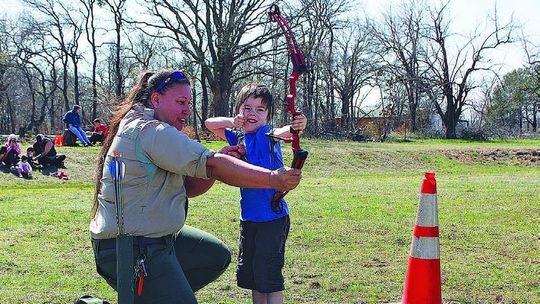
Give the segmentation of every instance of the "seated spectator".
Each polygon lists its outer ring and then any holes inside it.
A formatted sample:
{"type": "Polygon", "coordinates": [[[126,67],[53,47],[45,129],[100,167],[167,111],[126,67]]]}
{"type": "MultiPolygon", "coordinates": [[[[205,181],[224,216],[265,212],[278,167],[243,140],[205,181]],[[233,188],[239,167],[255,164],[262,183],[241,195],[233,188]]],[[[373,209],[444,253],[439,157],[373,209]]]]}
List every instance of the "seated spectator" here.
{"type": "Polygon", "coordinates": [[[80,118],[81,107],[78,105],[74,105],[71,111],[68,111],[64,116],[63,121],[66,125],[66,128],[76,136],[81,142],[85,146],[91,146],[93,145],[89,140],[86,134],[80,126],[81,125],[80,118]]]}
{"type": "Polygon", "coordinates": [[[30,178],[32,177],[31,172],[32,172],[32,168],[29,163],[28,161],[28,157],[25,155],[24,154],[21,158],[21,162],[17,168],[17,170],[19,177],[23,178],[30,178]]]}
{"type": "Polygon", "coordinates": [[[34,152],[34,156],[33,160],[44,166],[53,165],[59,167],[64,167],[64,161],[66,157],[65,155],[58,155],[53,144],[52,140],[39,133],[36,137],[36,141],[33,145],[34,152]]]}
{"type": "Polygon", "coordinates": [[[28,160],[28,162],[32,168],[33,169],[41,169],[42,166],[38,164],[35,163],[33,159],[35,155],[35,152],[33,147],[28,147],[26,151],[26,155],[28,160]]]}
{"type": "Polygon", "coordinates": [[[0,148],[0,162],[2,162],[8,166],[12,169],[14,169],[19,161],[19,155],[21,151],[17,136],[14,134],[10,134],[7,139],[6,145],[0,148]]]}
{"type": "Polygon", "coordinates": [[[92,122],[94,122],[94,130],[91,135],[90,139],[89,139],[92,144],[96,144],[98,141],[102,143],[108,133],[108,129],[106,125],[102,123],[99,119],[96,119],[92,122]]]}

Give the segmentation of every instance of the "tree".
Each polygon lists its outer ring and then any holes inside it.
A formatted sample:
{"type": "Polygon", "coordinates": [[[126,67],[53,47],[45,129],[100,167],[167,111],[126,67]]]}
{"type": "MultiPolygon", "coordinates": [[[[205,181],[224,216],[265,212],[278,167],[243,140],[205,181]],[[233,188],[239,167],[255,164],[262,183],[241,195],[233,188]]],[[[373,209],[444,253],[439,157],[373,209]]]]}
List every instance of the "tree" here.
{"type": "Polygon", "coordinates": [[[373,55],[377,53],[375,42],[371,37],[370,26],[363,25],[358,19],[348,28],[348,32],[344,32],[338,39],[336,52],[339,57],[338,66],[332,76],[334,77],[336,83],[335,88],[341,101],[341,121],[342,127],[350,130],[354,130],[354,122],[360,105],[355,102],[360,93],[361,88],[374,82],[379,69],[378,58],[373,55]]]}
{"type": "MultiPolygon", "coordinates": [[[[196,1],[146,0],[149,13],[156,18],[152,22],[138,20],[139,25],[163,31],[164,37],[175,42],[182,53],[189,57],[202,68],[202,76],[201,83],[207,83],[212,91],[212,103],[213,115],[220,116],[229,115],[229,98],[233,85],[242,79],[246,79],[259,72],[256,66],[247,73],[237,73],[238,67],[246,63],[251,63],[254,59],[267,56],[271,50],[263,51],[259,48],[273,38],[268,34],[247,36],[268,21],[265,0],[255,0],[247,2],[235,0],[219,1],[196,1]]],[[[203,106],[203,120],[207,117],[203,106]]]]}
{"type": "Polygon", "coordinates": [[[83,17],[84,15],[86,37],[91,49],[92,57],[91,81],[92,83],[92,101],[91,120],[93,121],[97,116],[97,105],[98,101],[97,84],[97,65],[98,61],[97,50],[96,34],[95,15],[94,11],[97,0],[79,0],[85,9],[82,13],[83,17]]]}
{"type": "Polygon", "coordinates": [[[492,102],[487,109],[488,128],[499,136],[518,134],[522,134],[524,130],[536,132],[537,125],[536,116],[536,89],[537,75],[533,74],[530,69],[523,68],[512,71],[504,76],[501,83],[494,89],[492,102]]]}
{"type": "Polygon", "coordinates": [[[409,119],[409,125],[412,132],[417,131],[416,118],[417,108],[421,99],[420,78],[422,74],[421,63],[421,57],[423,50],[422,46],[424,34],[424,22],[426,7],[425,3],[410,0],[401,6],[397,12],[390,11],[390,13],[384,15],[384,21],[380,28],[374,29],[373,33],[377,40],[386,50],[378,54],[391,68],[385,70],[392,71],[393,76],[392,87],[398,82],[403,86],[406,91],[407,95],[409,119]]]}
{"type": "Polygon", "coordinates": [[[118,99],[123,96],[124,78],[122,71],[122,62],[123,64],[122,55],[122,30],[123,26],[126,0],[99,0],[98,4],[102,6],[106,5],[110,10],[113,14],[114,18],[114,24],[115,40],[113,44],[115,52],[114,63],[114,71],[115,95],[118,99]]]}
{"type": "Polygon", "coordinates": [[[462,47],[458,47],[456,54],[452,55],[450,44],[450,24],[446,19],[447,4],[438,9],[430,9],[431,23],[427,29],[427,37],[430,43],[423,59],[424,63],[428,65],[428,74],[422,80],[421,87],[429,96],[446,129],[446,138],[452,139],[457,138],[456,127],[466,105],[468,94],[476,87],[472,75],[479,71],[486,71],[491,70],[490,61],[486,58],[488,51],[496,48],[501,45],[511,43],[514,26],[512,20],[501,26],[498,19],[496,11],[492,21],[493,29],[485,34],[480,28],[462,47]],[[437,97],[440,91],[442,98],[437,97]]]}

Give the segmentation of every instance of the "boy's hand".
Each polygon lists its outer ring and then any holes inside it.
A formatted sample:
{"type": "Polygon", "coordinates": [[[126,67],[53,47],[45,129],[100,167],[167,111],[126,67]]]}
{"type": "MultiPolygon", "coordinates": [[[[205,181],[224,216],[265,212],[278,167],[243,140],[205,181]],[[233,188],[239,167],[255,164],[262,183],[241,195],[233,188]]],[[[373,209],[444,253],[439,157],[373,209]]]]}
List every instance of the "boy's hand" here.
{"type": "Polygon", "coordinates": [[[307,119],[305,115],[303,113],[292,118],[292,121],[291,126],[294,130],[299,131],[301,131],[305,129],[307,124],[307,119]]]}
{"type": "Polygon", "coordinates": [[[245,121],[244,117],[240,114],[239,114],[235,116],[233,122],[233,127],[238,128],[244,127],[243,126],[245,121]]]}

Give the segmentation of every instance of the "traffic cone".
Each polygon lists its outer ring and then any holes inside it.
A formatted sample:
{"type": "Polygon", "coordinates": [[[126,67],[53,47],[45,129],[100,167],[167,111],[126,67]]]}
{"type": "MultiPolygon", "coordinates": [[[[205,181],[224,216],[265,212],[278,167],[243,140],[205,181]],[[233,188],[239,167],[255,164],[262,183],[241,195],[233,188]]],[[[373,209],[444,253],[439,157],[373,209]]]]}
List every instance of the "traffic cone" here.
{"type": "Polygon", "coordinates": [[[435,303],[442,304],[441,287],[440,256],[438,218],[438,211],[436,195],[436,186],[435,173],[425,173],[425,178],[422,183],[420,200],[418,207],[416,222],[414,229],[407,273],[404,286],[404,290],[402,303],[423,303],[427,304],[435,303]]]}
{"type": "Polygon", "coordinates": [[[58,134],[57,134],[55,138],[54,145],[57,146],[64,146],[64,141],[62,135],[58,134]]]}

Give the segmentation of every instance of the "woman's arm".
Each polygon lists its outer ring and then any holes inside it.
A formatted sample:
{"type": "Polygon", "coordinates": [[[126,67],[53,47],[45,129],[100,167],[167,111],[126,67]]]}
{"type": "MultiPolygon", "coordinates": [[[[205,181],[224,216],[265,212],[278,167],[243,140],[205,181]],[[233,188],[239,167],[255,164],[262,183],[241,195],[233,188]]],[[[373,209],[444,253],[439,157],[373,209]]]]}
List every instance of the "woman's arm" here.
{"type": "MultiPolygon", "coordinates": [[[[186,176],[184,184],[186,189],[186,193],[189,198],[197,196],[202,194],[206,192],[211,188],[215,181],[215,179],[204,179],[188,176],[186,176]]],[[[244,146],[239,145],[234,146],[227,146],[222,148],[218,153],[220,153],[232,156],[236,158],[240,158],[245,152],[244,146]]]]}
{"type": "Polygon", "coordinates": [[[205,179],[195,178],[197,177],[186,176],[185,178],[184,185],[186,190],[186,194],[188,198],[190,198],[198,196],[205,193],[211,188],[215,181],[215,179],[205,179]]]}
{"type": "Polygon", "coordinates": [[[252,165],[227,155],[217,153],[207,159],[206,172],[208,177],[216,179],[230,185],[248,188],[266,188],[275,189],[281,191],[287,191],[293,189],[299,184],[301,177],[301,170],[288,168],[282,168],[277,170],[271,171],[267,169],[252,165]]]}
{"type": "Polygon", "coordinates": [[[47,141],[46,145],[45,143],[44,151],[40,154],[33,158],[36,160],[38,160],[42,158],[47,155],[53,146],[53,143],[51,141],[47,141]]]}

